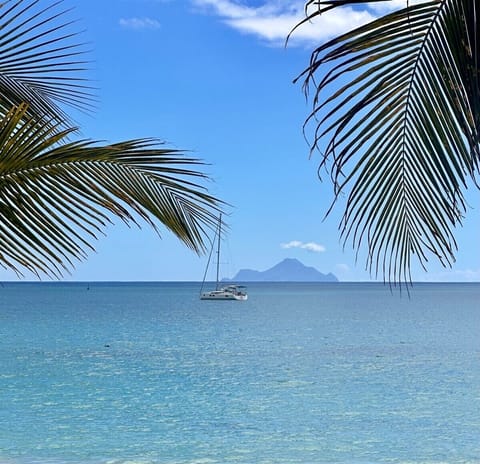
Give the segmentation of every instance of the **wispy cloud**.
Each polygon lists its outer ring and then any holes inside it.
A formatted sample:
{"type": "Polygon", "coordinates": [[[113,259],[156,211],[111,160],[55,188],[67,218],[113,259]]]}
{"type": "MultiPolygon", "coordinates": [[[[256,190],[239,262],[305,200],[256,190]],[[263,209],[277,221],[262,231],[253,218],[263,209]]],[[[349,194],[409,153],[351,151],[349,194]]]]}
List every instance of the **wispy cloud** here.
{"type": "MultiPolygon", "coordinates": [[[[235,2],[231,0],[190,0],[203,11],[217,15],[224,23],[240,32],[256,36],[270,43],[283,46],[286,38],[295,26],[305,17],[304,10],[305,0],[265,0],[256,6],[248,5],[245,0],[235,2]]],[[[408,0],[394,0],[390,2],[381,2],[379,7],[374,3],[361,8],[357,6],[356,8],[348,7],[335,9],[311,22],[305,23],[293,33],[290,44],[315,44],[362,25],[391,10],[406,6],[408,0]]],[[[423,0],[410,0],[410,3],[416,3],[423,0]]]]}
{"type": "Polygon", "coordinates": [[[387,1],[370,3],[369,8],[373,11],[382,14],[388,13],[394,10],[398,10],[399,9],[404,8],[408,5],[412,5],[417,4],[428,1],[429,0],[391,0],[387,1]]]}
{"type": "Polygon", "coordinates": [[[439,282],[480,282],[480,269],[466,269],[462,270],[458,269],[456,270],[447,270],[443,272],[425,273],[416,278],[414,276],[414,280],[420,281],[439,282]]]}
{"type": "Polygon", "coordinates": [[[336,265],[336,269],[337,271],[342,273],[346,273],[350,271],[350,267],[346,264],[342,263],[336,265]]]}
{"type": "Polygon", "coordinates": [[[314,242],[303,242],[294,240],[287,243],[282,243],[280,246],[285,249],[298,248],[307,250],[313,252],[323,252],[326,250],[324,246],[316,243],[314,242]]]}
{"type": "Polygon", "coordinates": [[[150,18],[145,18],[147,17],[141,18],[134,17],[132,18],[122,18],[118,21],[120,25],[125,28],[137,30],[154,29],[158,29],[162,26],[158,20],[150,18]]]}

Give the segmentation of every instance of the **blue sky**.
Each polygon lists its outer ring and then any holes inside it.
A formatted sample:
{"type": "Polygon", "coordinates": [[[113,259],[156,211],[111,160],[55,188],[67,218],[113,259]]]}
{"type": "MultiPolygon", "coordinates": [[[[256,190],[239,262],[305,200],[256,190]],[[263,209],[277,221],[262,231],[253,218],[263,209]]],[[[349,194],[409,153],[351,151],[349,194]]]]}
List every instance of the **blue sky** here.
{"type": "MultiPolygon", "coordinates": [[[[172,147],[185,150],[209,163],[204,169],[214,181],[207,184],[210,192],[232,205],[229,218],[230,232],[224,247],[224,275],[230,277],[241,268],[265,270],[287,257],[293,257],[325,273],[333,272],[342,280],[369,280],[371,276],[364,269],[364,251],[355,264],[355,252],[342,247],[337,229],[341,207],[324,221],[324,215],[332,199],[332,188],[328,182],[319,182],[317,175],[318,158],[309,156],[309,148],[302,134],[302,124],[310,109],[299,86],[291,83],[307,64],[310,51],[322,40],[375,17],[376,10],[349,10],[322,17],[322,24],[307,25],[296,33],[288,46],[284,47],[285,35],[303,15],[303,3],[294,1],[228,0],[66,0],[75,10],[69,15],[76,18],[90,49],[91,70],[88,74],[97,88],[98,108],[93,115],[73,114],[85,138],[113,142],[132,138],[157,137],[172,147]]],[[[107,231],[107,236],[96,243],[96,250],[86,262],[79,263],[67,280],[198,280],[202,278],[206,257],[199,257],[180,244],[168,231],[161,229],[161,239],[145,225],[141,230],[127,227],[117,220],[107,231]]],[[[414,279],[431,281],[470,280],[480,281],[480,255],[477,233],[480,229],[479,194],[473,188],[468,199],[472,207],[462,228],[457,231],[459,251],[454,269],[446,270],[432,261],[428,274],[414,268],[414,279]]],[[[16,280],[14,273],[1,271],[1,280],[16,280]]]]}

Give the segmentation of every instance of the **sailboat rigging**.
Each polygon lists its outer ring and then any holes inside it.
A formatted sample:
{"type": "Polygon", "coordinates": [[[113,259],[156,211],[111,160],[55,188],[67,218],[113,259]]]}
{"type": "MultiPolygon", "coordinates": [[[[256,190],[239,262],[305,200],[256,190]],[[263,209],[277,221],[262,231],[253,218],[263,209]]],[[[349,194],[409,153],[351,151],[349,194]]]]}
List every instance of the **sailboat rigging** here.
{"type": "Polygon", "coordinates": [[[222,229],[222,216],[220,213],[219,222],[210,253],[205,272],[200,293],[200,300],[235,300],[242,301],[247,300],[248,297],[245,286],[235,285],[228,285],[220,288],[219,276],[220,270],[221,233],[222,229]],[[216,245],[217,246],[216,253],[217,257],[216,264],[216,281],[215,290],[203,292],[203,289],[211,257],[215,244],[215,237],[217,242],[216,245]]]}

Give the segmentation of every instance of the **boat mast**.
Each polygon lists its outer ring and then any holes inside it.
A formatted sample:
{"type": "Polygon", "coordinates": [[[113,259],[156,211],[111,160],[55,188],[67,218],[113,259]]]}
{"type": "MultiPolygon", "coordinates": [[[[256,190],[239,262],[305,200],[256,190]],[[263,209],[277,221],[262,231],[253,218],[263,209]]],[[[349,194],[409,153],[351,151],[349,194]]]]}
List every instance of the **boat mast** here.
{"type": "Polygon", "coordinates": [[[222,214],[220,213],[218,229],[218,236],[217,253],[217,257],[216,276],[216,290],[218,290],[219,284],[219,275],[220,255],[220,244],[221,230],[222,218],[222,214]]]}

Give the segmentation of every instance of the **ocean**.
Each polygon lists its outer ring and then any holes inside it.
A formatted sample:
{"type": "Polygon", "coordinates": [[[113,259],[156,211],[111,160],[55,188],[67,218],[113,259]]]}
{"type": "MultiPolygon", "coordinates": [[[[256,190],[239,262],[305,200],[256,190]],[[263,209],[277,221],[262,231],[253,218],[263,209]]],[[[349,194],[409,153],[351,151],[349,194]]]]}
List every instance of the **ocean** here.
{"type": "Polygon", "coordinates": [[[415,284],[409,294],[375,283],[301,284],[249,284],[249,301],[199,301],[199,283],[5,283],[0,287],[0,464],[202,464],[233,463],[244,464],[374,464],[378,463],[429,464],[480,464],[480,284],[415,284]]]}

